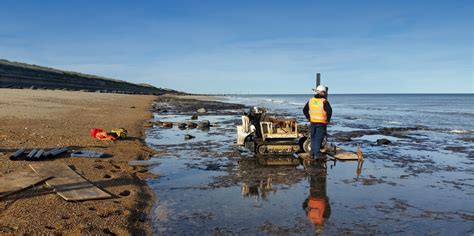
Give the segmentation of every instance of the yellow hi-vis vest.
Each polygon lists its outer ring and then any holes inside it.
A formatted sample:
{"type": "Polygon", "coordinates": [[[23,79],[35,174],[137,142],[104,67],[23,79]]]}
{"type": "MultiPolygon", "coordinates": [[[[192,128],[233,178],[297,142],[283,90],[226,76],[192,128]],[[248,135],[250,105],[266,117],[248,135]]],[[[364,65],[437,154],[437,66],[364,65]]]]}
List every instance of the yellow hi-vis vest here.
{"type": "Polygon", "coordinates": [[[309,101],[309,108],[310,122],[315,123],[322,123],[327,124],[327,114],[324,108],[324,104],[326,100],[323,98],[311,98],[309,101]]]}

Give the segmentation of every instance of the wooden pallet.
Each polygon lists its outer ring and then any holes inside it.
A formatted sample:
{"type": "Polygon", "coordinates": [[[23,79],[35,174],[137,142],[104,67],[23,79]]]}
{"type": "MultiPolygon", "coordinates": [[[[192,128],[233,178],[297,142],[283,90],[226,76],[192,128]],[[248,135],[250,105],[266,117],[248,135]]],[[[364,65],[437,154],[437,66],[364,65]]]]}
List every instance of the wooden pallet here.
{"type": "Polygon", "coordinates": [[[1,198],[16,192],[33,186],[50,178],[52,176],[46,175],[39,175],[31,171],[26,171],[22,172],[18,172],[10,173],[1,177],[0,178],[0,198],[1,198]]]}
{"type": "Polygon", "coordinates": [[[52,187],[56,192],[59,195],[64,199],[68,201],[79,201],[111,198],[111,195],[98,188],[85,179],[79,175],[65,164],[61,163],[49,162],[45,162],[41,163],[36,163],[28,165],[36,172],[41,175],[45,175],[54,176],[54,178],[46,181],[47,185],[52,187]]]}

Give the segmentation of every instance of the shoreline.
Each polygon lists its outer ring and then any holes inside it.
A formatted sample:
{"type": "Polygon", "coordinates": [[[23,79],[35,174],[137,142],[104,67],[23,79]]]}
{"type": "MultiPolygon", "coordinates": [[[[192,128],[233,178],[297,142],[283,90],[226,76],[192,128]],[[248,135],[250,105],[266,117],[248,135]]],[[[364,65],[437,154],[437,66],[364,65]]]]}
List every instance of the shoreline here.
{"type": "MultiPolygon", "coordinates": [[[[81,98],[86,93],[56,91],[51,94],[53,101],[30,90],[32,99],[26,102],[17,97],[13,104],[4,93],[0,94],[0,110],[8,111],[5,107],[14,107],[18,114],[0,114],[0,176],[8,174],[11,166],[13,171],[29,169],[26,161],[3,161],[20,143],[5,143],[7,131],[17,135],[16,140],[29,139],[22,144],[30,148],[38,145],[27,133],[35,133],[35,137],[44,136],[41,130],[52,129],[52,134],[62,136],[63,140],[53,137],[39,143],[44,145],[60,141],[64,143],[86,143],[73,147],[107,151],[114,157],[99,160],[66,158],[54,160],[74,166],[76,171],[97,186],[115,195],[114,199],[72,203],[66,202],[44,185],[13,194],[21,198],[17,200],[7,197],[7,202],[0,200],[0,233],[15,233],[52,234],[56,233],[105,235],[111,233],[122,235],[135,234],[149,235],[166,232],[197,233],[192,228],[199,222],[199,229],[204,233],[247,232],[272,233],[300,233],[312,231],[310,226],[301,227],[300,223],[288,223],[287,228],[273,228],[272,224],[263,223],[257,224],[262,215],[255,219],[255,225],[228,226],[212,223],[222,218],[219,211],[208,209],[208,203],[188,209],[189,204],[167,205],[167,201],[185,203],[189,200],[185,195],[201,196],[197,202],[206,202],[209,196],[224,189],[235,191],[223,199],[231,199],[244,202],[252,193],[240,192],[242,186],[252,188],[262,188],[253,183],[261,183],[271,177],[273,186],[270,190],[279,196],[304,196],[311,183],[305,180],[313,173],[289,167],[266,168],[255,165],[255,159],[249,151],[232,146],[234,139],[232,131],[240,121],[239,114],[246,106],[242,104],[222,102],[203,96],[154,96],[97,94],[92,97],[85,96],[86,102],[78,105],[76,96],[81,98]],[[82,119],[90,120],[122,113],[129,118],[117,118],[100,122],[96,125],[105,129],[113,128],[118,124],[128,124],[131,138],[111,144],[91,140],[85,127],[92,126],[82,119]],[[184,123],[195,113],[200,117],[196,122],[206,119],[217,125],[209,130],[168,128],[157,127],[150,119],[184,123]],[[56,109],[59,103],[65,106],[74,115],[78,108],[87,110],[100,107],[102,114],[75,117],[76,125],[66,119],[53,123],[43,115],[62,113],[56,109]],[[146,160],[152,157],[161,164],[146,166],[128,166],[128,160],[146,160]],[[168,172],[177,165],[181,167],[178,179],[168,172]],[[29,213],[28,204],[45,204],[33,208],[41,213],[29,213]],[[277,186],[298,186],[304,191],[295,191],[277,186]],[[37,224],[30,221],[39,215],[46,216],[37,224]],[[15,118],[23,121],[11,127],[7,125],[15,118]],[[185,141],[184,134],[195,135],[195,139],[185,141]],[[33,117],[37,124],[24,119],[26,115],[33,117]],[[66,135],[73,131],[80,132],[79,137],[66,135]],[[197,218],[190,220],[188,212],[193,212],[197,218]],[[56,126],[67,127],[67,130],[56,130],[56,126]],[[126,96],[118,102],[115,96],[126,96]],[[196,111],[201,108],[205,108],[204,114],[196,111]],[[27,112],[18,108],[29,106],[27,112]],[[59,204],[50,209],[47,204],[59,204]],[[11,213],[15,214],[6,219],[5,214],[11,213]],[[79,216],[71,216],[70,212],[77,212],[79,216]],[[186,177],[198,182],[190,183],[186,177]],[[167,177],[156,181],[160,175],[167,177]],[[44,101],[48,110],[43,110],[44,101]],[[27,226],[34,230],[26,231],[27,226]],[[94,166],[103,166],[99,170],[94,166]]],[[[424,147],[405,140],[421,141],[409,133],[432,131],[422,127],[387,127],[374,130],[336,131],[332,135],[332,140],[350,149],[356,143],[362,143],[367,160],[361,173],[356,173],[354,163],[340,163],[337,168],[329,170],[331,178],[326,179],[328,186],[343,185],[349,191],[370,192],[370,188],[379,188],[395,194],[396,198],[379,196],[376,201],[388,205],[409,202],[413,208],[423,212],[439,210],[419,203],[395,190],[416,180],[418,175],[441,171],[463,173],[467,171],[460,166],[445,167],[442,158],[424,147]],[[378,145],[361,137],[379,134],[400,138],[388,146],[378,145]],[[404,157],[412,151],[421,152],[413,158],[404,157]],[[401,153],[390,153],[391,148],[401,149],[401,153]],[[394,171],[396,175],[386,175],[385,170],[394,171]],[[353,175],[346,176],[349,169],[353,175]],[[423,156],[424,152],[434,157],[423,156]],[[396,159],[388,159],[391,154],[396,159]]],[[[470,213],[440,211],[437,215],[452,217],[454,223],[459,219],[473,220],[470,213]]],[[[337,200],[331,203],[335,209],[342,206],[338,203],[346,194],[331,188],[327,196],[337,200]]],[[[348,229],[328,223],[328,232],[364,232],[356,227],[348,229]]],[[[468,186],[456,181],[458,196],[469,192],[468,186]]],[[[368,204],[354,211],[365,211],[372,214],[377,205],[368,204]]],[[[471,153],[469,149],[455,150],[452,155],[458,157],[471,153]]],[[[304,216],[304,210],[292,209],[294,214],[304,216]]],[[[423,219],[436,221],[436,214],[432,217],[423,215],[423,219]]],[[[396,207],[386,209],[398,217],[396,207]]],[[[271,207],[261,209],[281,215],[271,207]]],[[[330,219],[334,222],[340,219],[335,213],[330,219]]],[[[248,211],[255,210],[251,205],[244,204],[248,211]]],[[[377,217],[370,222],[378,222],[384,217],[377,217]]],[[[427,191],[434,188],[427,184],[427,191]]]]}
{"type": "Polygon", "coordinates": [[[160,97],[172,98],[181,99],[195,100],[202,101],[223,101],[227,100],[227,99],[221,96],[203,95],[183,95],[167,94],[163,94],[165,95],[160,95],[160,97]]]}
{"type": "Polygon", "coordinates": [[[303,168],[287,166],[274,166],[270,168],[260,165],[251,151],[234,146],[234,126],[240,124],[240,118],[236,107],[219,107],[218,103],[163,97],[154,105],[157,121],[185,124],[199,107],[207,109],[194,123],[206,118],[216,125],[208,130],[162,127],[151,127],[147,143],[155,149],[169,151],[164,155],[156,155],[151,163],[159,162],[150,171],[167,177],[149,183],[158,195],[157,202],[153,210],[154,232],[164,234],[310,234],[323,231],[328,234],[355,233],[382,233],[389,234],[394,232],[377,226],[387,223],[391,227],[398,227],[401,220],[405,226],[400,232],[407,233],[428,232],[434,228],[425,228],[422,222],[437,223],[436,231],[446,233],[444,226],[459,226],[457,233],[465,232],[473,218],[472,210],[459,210],[448,198],[467,204],[466,197],[472,194],[469,187],[473,185],[465,182],[472,171],[463,165],[470,162],[470,149],[459,149],[451,144],[448,152],[431,149],[433,144],[442,144],[442,140],[420,138],[419,134],[426,135],[432,133],[436,135],[439,130],[416,126],[382,126],[373,131],[362,124],[351,126],[351,117],[339,116],[331,132],[330,141],[350,150],[355,150],[357,144],[363,144],[364,163],[359,166],[357,162],[341,161],[328,161],[325,175],[319,175],[319,167],[303,168]],[[307,199],[315,193],[320,197],[328,199],[327,206],[332,211],[325,218],[325,225],[313,225],[309,220],[304,206],[307,199]],[[419,195],[433,194],[433,190],[440,195],[425,202],[406,194],[412,191],[419,195]],[[339,212],[347,212],[352,215],[373,215],[374,217],[361,222],[359,217],[345,217],[339,212]],[[359,194],[363,199],[354,199],[354,206],[345,205],[348,193],[352,195],[359,194]],[[375,138],[394,138],[387,144],[379,144],[375,138]],[[418,188],[412,189],[421,177],[427,181],[418,188]],[[195,137],[189,140],[183,138],[186,133],[195,137]],[[446,163],[446,156],[452,157],[454,162],[446,163]],[[441,200],[445,202],[440,206],[433,204],[441,200]],[[286,215],[278,220],[273,215],[286,215]],[[350,227],[339,222],[350,222],[350,227]],[[374,189],[381,193],[373,196],[374,189]],[[461,177],[445,177],[454,174],[461,177]],[[441,173],[442,177],[431,173],[441,173]],[[249,217],[242,221],[243,216],[249,217]]]}
{"type": "MultiPolygon", "coordinates": [[[[223,126],[230,125],[226,119],[224,124],[222,120],[214,120],[213,117],[231,117],[240,115],[242,111],[250,108],[243,104],[223,102],[224,99],[217,99],[211,96],[187,96],[163,95],[157,97],[152,109],[156,120],[153,122],[159,122],[163,117],[170,116],[180,116],[179,120],[174,121],[177,123],[185,123],[185,118],[189,121],[198,123],[204,120],[210,119],[211,127],[207,128],[194,128],[178,129],[175,124],[173,128],[163,128],[156,125],[149,129],[148,139],[147,143],[149,147],[155,150],[162,150],[163,152],[152,157],[152,163],[159,162],[160,164],[151,167],[149,171],[166,177],[157,181],[161,183],[175,178],[167,174],[167,172],[161,172],[162,167],[169,170],[166,166],[169,157],[175,157],[181,161],[186,166],[195,162],[181,155],[188,152],[190,148],[197,151],[207,149],[210,143],[206,143],[203,147],[200,143],[202,138],[207,139],[202,135],[212,135],[217,143],[215,145],[222,147],[227,146],[219,142],[217,137],[230,130],[223,130],[223,126]],[[155,132],[159,132],[164,137],[170,140],[154,140],[155,132]],[[187,133],[197,136],[190,140],[185,140],[183,135],[187,133]],[[197,120],[189,120],[193,115],[197,115],[197,120]],[[203,108],[207,111],[201,113],[197,111],[203,108]],[[193,142],[197,142],[195,147],[193,142]],[[158,172],[156,168],[161,169],[158,172]]],[[[183,234],[207,234],[210,232],[200,231],[187,231],[185,226],[176,225],[175,228],[168,228],[164,226],[162,220],[169,217],[174,218],[174,217],[162,200],[167,198],[168,195],[180,188],[181,182],[171,189],[165,190],[161,190],[161,185],[152,182],[148,184],[158,195],[153,204],[150,219],[153,223],[152,228],[154,234],[183,234]]],[[[239,156],[239,152],[235,150],[218,154],[214,152],[208,156],[219,156],[224,157],[239,156]]],[[[185,178],[195,172],[186,167],[178,175],[185,178]]],[[[202,168],[211,170],[220,164],[216,164],[217,159],[210,160],[209,165],[202,168]]],[[[196,220],[202,220],[202,218],[198,213],[196,220]]],[[[194,179],[199,179],[200,175],[191,177],[194,179]]],[[[175,161],[170,168],[176,168],[175,161]]]]}
{"type": "Polygon", "coordinates": [[[113,195],[110,199],[75,202],[68,202],[64,200],[43,183],[9,195],[0,199],[0,233],[13,234],[31,233],[36,234],[85,234],[106,235],[111,233],[121,235],[140,234],[152,235],[152,228],[149,216],[156,198],[154,191],[149,187],[145,180],[156,177],[144,167],[127,165],[129,160],[145,160],[159,152],[147,146],[145,142],[147,123],[153,116],[151,108],[157,97],[152,95],[133,95],[59,91],[0,89],[0,107],[3,112],[0,116],[0,153],[0,177],[19,171],[32,171],[27,165],[34,162],[24,160],[16,161],[9,160],[8,156],[20,148],[32,149],[39,148],[69,147],[69,151],[82,149],[102,151],[112,156],[108,158],[77,158],[61,157],[41,162],[65,163],[94,185],[113,195]],[[93,127],[103,128],[107,130],[118,127],[126,128],[129,133],[129,138],[114,143],[94,140],[89,137],[89,130],[93,127]]]}

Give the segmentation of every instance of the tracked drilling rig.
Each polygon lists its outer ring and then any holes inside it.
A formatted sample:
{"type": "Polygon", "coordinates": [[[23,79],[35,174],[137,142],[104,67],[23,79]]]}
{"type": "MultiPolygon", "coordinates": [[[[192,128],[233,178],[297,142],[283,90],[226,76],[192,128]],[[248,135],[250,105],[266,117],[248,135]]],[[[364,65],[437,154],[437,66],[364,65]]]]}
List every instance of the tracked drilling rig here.
{"type": "MultiPolygon", "coordinates": [[[[311,149],[311,143],[308,132],[298,130],[298,126],[296,118],[291,118],[272,116],[268,114],[265,108],[260,108],[254,107],[242,116],[242,125],[237,127],[237,144],[244,145],[253,150],[256,155],[271,156],[278,156],[291,155],[300,152],[305,152],[309,153],[311,149]]],[[[316,86],[320,85],[320,73],[317,73],[316,80],[316,86]]],[[[326,144],[326,137],[323,142],[323,148],[326,144]]]]}
{"type": "Polygon", "coordinates": [[[240,145],[244,145],[251,149],[258,155],[290,155],[300,151],[302,146],[299,141],[302,136],[298,131],[297,123],[295,118],[288,118],[272,116],[268,115],[266,109],[254,107],[247,113],[242,116],[242,125],[237,127],[238,138],[237,143],[240,145]]]}

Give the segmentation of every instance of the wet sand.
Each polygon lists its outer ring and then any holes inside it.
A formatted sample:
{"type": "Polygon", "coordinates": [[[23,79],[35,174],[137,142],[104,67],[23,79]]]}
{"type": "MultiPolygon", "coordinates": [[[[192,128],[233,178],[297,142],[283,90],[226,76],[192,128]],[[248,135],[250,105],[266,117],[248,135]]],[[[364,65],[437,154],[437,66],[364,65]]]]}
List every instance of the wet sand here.
{"type": "Polygon", "coordinates": [[[43,184],[8,196],[0,200],[0,234],[67,234],[109,235],[152,234],[148,216],[154,195],[143,179],[156,177],[141,167],[130,167],[127,161],[147,159],[156,152],[150,149],[143,143],[145,121],[151,118],[150,106],[156,96],[90,93],[83,92],[32,90],[0,89],[0,175],[7,175],[12,172],[21,171],[31,171],[28,161],[10,161],[8,155],[20,148],[43,148],[68,147],[72,150],[86,149],[106,152],[112,157],[102,159],[61,157],[47,162],[65,163],[94,184],[113,195],[112,199],[77,202],[67,202],[43,184]],[[113,142],[107,142],[90,139],[89,130],[93,127],[108,129],[123,127],[129,131],[129,139],[113,142]]]}

